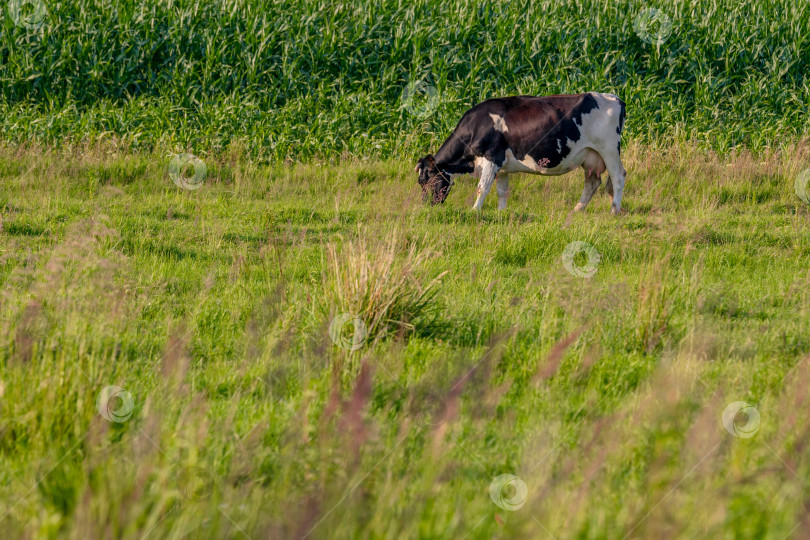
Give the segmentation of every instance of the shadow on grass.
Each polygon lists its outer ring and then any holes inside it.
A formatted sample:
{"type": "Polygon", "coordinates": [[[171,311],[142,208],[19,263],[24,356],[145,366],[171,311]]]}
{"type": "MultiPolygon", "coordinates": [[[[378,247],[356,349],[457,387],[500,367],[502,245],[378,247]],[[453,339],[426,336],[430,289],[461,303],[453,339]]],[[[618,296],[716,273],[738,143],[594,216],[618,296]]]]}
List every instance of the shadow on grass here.
{"type": "Polygon", "coordinates": [[[10,223],[3,223],[3,231],[11,236],[23,236],[32,237],[49,235],[49,230],[44,227],[28,223],[18,223],[12,222],[10,223]]]}

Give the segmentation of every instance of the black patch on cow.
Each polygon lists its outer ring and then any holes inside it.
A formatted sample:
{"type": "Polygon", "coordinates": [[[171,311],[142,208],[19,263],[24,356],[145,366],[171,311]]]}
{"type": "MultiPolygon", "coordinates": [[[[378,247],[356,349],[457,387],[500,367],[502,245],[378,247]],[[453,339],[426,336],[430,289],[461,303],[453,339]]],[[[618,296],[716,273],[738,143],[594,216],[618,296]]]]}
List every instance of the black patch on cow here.
{"type": "Polygon", "coordinates": [[[459,122],[450,137],[445,141],[437,152],[435,156],[437,167],[446,172],[452,174],[467,174],[474,172],[474,159],[476,156],[472,154],[470,147],[470,143],[475,132],[471,130],[466,113],[459,122]]]}
{"type": "Polygon", "coordinates": [[[590,93],[570,96],[552,96],[544,98],[526,98],[508,113],[505,122],[507,126],[515,126],[506,133],[509,145],[518,160],[523,160],[527,154],[543,168],[552,168],[558,166],[570,153],[568,141],[577,142],[581,137],[580,128],[583,116],[598,108],[597,100],[590,93]]]}
{"type": "MultiPolygon", "coordinates": [[[[626,115],[626,105],[620,98],[619,101],[621,105],[619,119],[619,123],[616,131],[619,136],[622,133],[626,115]]],[[[617,150],[619,155],[621,155],[621,138],[620,136],[617,146],[617,150]]]]}

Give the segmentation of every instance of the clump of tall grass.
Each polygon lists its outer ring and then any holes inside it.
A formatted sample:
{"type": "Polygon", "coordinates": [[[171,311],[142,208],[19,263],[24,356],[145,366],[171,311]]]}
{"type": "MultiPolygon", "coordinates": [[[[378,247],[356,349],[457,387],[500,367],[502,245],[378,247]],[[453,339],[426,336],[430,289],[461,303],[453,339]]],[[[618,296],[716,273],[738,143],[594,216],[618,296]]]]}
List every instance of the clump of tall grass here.
{"type": "Polygon", "coordinates": [[[636,310],[637,316],[637,334],[640,346],[649,354],[658,348],[662,343],[670,326],[673,313],[673,304],[676,293],[676,287],[670,277],[671,271],[670,264],[671,256],[667,254],[662,257],[656,257],[645,263],[640,270],[636,310]]]}
{"type": "Polygon", "coordinates": [[[404,240],[395,229],[382,238],[361,230],[356,239],[342,244],[332,243],[327,245],[328,270],[324,280],[324,311],[332,317],[343,312],[361,320],[365,326],[365,339],[370,341],[383,338],[394,333],[404,336],[416,332],[429,333],[435,329],[438,321],[438,305],[435,298],[442,278],[446,272],[430,277],[428,264],[437,252],[429,246],[421,248],[417,242],[404,240]]]}

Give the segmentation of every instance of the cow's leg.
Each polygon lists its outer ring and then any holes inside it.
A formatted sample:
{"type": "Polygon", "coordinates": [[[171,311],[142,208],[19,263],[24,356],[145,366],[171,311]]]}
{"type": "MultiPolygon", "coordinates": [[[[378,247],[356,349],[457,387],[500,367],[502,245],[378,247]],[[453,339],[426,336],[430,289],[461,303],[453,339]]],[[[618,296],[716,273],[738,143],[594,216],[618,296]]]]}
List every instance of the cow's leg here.
{"type": "Polygon", "coordinates": [[[613,198],[614,200],[613,184],[610,176],[608,174],[608,177],[605,185],[607,194],[608,194],[610,200],[611,206],[612,208],[613,198]]]}
{"type": "Polygon", "coordinates": [[[580,200],[573,210],[578,211],[584,208],[589,202],[597,190],[601,183],[601,176],[605,169],[605,164],[601,157],[596,151],[589,149],[582,164],[585,177],[583,192],[580,200]]]}
{"type": "Polygon", "coordinates": [[[622,164],[618,154],[614,153],[608,156],[603,154],[604,159],[612,185],[613,194],[611,204],[611,213],[617,215],[623,212],[621,203],[626,176],[626,171],[622,164]]]}
{"type": "Polygon", "coordinates": [[[481,173],[479,183],[477,189],[477,197],[473,209],[476,210],[481,210],[483,206],[485,198],[491,189],[493,183],[499,168],[496,164],[484,158],[481,168],[481,173]]]}
{"type": "Polygon", "coordinates": [[[601,184],[601,178],[592,174],[590,175],[586,169],[585,174],[585,179],[583,191],[581,198],[575,207],[574,211],[582,210],[589,202],[601,184]]]}
{"type": "Polygon", "coordinates": [[[502,210],[506,209],[508,195],[509,193],[509,184],[508,173],[500,172],[496,175],[497,183],[497,191],[499,200],[498,209],[502,210]]]}

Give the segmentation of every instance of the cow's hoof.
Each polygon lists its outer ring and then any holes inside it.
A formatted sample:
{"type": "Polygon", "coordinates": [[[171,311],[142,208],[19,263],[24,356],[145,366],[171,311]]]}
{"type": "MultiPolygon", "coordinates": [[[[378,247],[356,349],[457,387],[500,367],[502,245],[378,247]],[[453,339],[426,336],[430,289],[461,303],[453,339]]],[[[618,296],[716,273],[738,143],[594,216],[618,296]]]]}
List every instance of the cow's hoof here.
{"type": "Polygon", "coordinates": [[[626,213],[624,209],[622,208],[621,207],[618,211],[614,208],[611,208],[611,214],[615,216],[621,215],[625,213],[626,213]]]}

